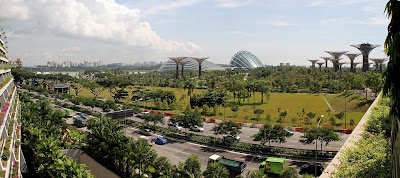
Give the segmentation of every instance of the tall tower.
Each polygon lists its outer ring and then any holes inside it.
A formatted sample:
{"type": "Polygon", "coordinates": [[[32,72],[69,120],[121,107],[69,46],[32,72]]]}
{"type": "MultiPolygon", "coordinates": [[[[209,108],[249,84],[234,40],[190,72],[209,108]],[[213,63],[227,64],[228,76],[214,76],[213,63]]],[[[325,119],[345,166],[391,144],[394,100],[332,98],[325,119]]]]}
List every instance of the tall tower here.
{"type": "Polygon", "coordinates": [[[322,65],[326,63],[324,62],[317,62],[317,64],[319,65],[320,73],[322,69],[322,65]]]}
{"type": "Polygon", "coordinates": [[[311,68],[312,66],[314,69],[316,62],[319,60],[309,60],[312,64],[311,68]]]}
{"type": "Polygon", "coordinates": [[[331,61],[329,60],[333,58],[330,57],[320,57],[325,60],[325,66],[327,69],[328,65],[328,61],[331,61]]]}
{"type": "Polygon", "coordinates": [[[179,64],[182,60],[186,58],[187,57],[167,57],[172,60],[176,63],[176,79],[180,78],[179,77],[179,64]]]}
{"type": "Polygon", "coordinates": [[[376,71],[377,73],[379,69],[380,74],[381,72],[382,74],[382,66],[383,62],[384,62],[388,59],[384,58],[376,58],[372,59],[369,60],[372,60],[374,62],[376,71]]]}
{"type": "Polygon", "coordinates": [[[351,45],[351,46],[356,48],[360,50],[363,56],[363,66],[362,71],[365,72],[369,70],[369,55],[371,51],[377,47],[381,46],[379,45],[372,45],[368,43],[364,43],[356,45],[351,45]]]}
{"type": "Polygon", "coordinates": [[[181,76],[183,79],[184,75],[184,65],[190,62],[188,61],[182,61],[180,62],[181,68],[181,76]]]}
{"type": "Polygon", "coordinates": [[[191,58],[195,60],[199,63],[199,79],[201,76],[201,66],[202,62],[209,58],[210,57],[205,57],[207,58],[191,58]]]}
{"type": "Polygon", "coordinates": [[[354,62],[355,58],[359,56],[360,55],[362,54],[354,53],[346,53],[348,54],[344,54],[350,59],[351,63],[350,62],[351,65],[350,70],[351,72],[355,72],[354,66],[354,62]]]}
{"type": "Polygon", "coordinates": [[[354,65],[353,71],[356,72],[356,68],[358,64],[362,64],[362,62],[353,62],[353,67],[354,65]]]}
{"type": "MultiPolygon", "coordinates": [[[[335,61],[336,63],[340,61],[338,60],[342,60],[339,58],[344,54],[348,52],[349,51],[324,51],[327,53],[331,55],[335,60],[331,60],[331,61],[335,61]]],[[[335,65],[334,63],[334,71],[336,72],[338,69],[339,65],[335,65]]]]}

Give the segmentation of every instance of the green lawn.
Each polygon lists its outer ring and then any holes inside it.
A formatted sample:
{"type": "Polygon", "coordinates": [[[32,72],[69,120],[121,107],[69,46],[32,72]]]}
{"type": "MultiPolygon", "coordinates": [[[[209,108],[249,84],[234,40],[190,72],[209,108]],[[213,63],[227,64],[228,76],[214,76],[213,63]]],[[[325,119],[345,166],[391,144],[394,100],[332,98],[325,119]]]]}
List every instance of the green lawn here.
{"type": "MultiPolygon", "coordinates": [[[[269,100],[264,96],[264,103],[261,105],[261,93],[256,93],[254,97],[247,99],[239,105],[239,110],[235,115],[228,106],[225,114],[227,120],[233,120],[239,122],[243,122],[245,117],[254,118],[255,116],[253,107],[264,110],[264,112],[261,116],[262,120],[258,123],[266,123],[265,118],[268,113],[272,116],[272,122],[275,122],[279,116],[278,109],[279,107],[283,111],[287,111],[288,113],[281,125],[292,126],[304,126],[304,121],[302,118],[301,114],[303,107],[308,112],[316,112],[316,117],[313,121],[313,125],[316,125],[317,117],[323,115],[325,116],[322,122],[323,125],[330,125],[329,118],[342,111],[344,111],[344,94],[330,94],[324,95],[335,111],[328,114],[328,106],[323,98],[323,94],[300,94],[278,93],[271,93],[269,100]],[[292,118],[297,121],[293,123],[292,118]],[[254,98],[255,100],[255,104],[253,104],[254,98]]],[[[346,116],[347,120],[347,128],[354,128],[366,111],[373,100],[366,101],[365,98],[354,95],[348,95],[347,100],[347,112],[346,116]],[[356,123],[352,126],[349,126],[350,119],[354,119],[356,123]]],[[[183,89],[156,87],[145,87],[151,90],[158,89],[166,90],[175,92],[178,101],[183,95],[185,98],[182,102],[183,106],[189,103],[189,98],[187,95],[187,91],[183,89]]],[[[224,108],[218,108],[221,114],[216,116],[203,116],[210,118],[224,120],[224,108]]],[[[100,98],[112,99],[107,90],[106,90],[100,94],[100,98]]],[[[79,95],[92,97],[92,94],[88,90],[83,90],[79,95]]],[[[232,97],[229,101],[231,105],[238,104],[237,98],[234,103],[232,97]]],[[[129,93],[129,97],[122,101],[128,102],[131,95],[131,89],[128,89],[129,93]]],[[[206,90],[196,89],[195,88],[194,93],[201,93],[206,90]]],[[[248,122],[256,123],[256,121],[250,119],[245,121],[248,122]]],[[[148,102],[146,106],[154,106],[152,103],[148,102]]],[[[336,126],[336,128],[344,128],[344,124],[340,126],[336,126]]],[[[340,123],[344,122],[344,118],[342,121],[338,120],[335,122],[340,123]]],[[[177,113],[181,111],[173,111],[177,113]]]]}

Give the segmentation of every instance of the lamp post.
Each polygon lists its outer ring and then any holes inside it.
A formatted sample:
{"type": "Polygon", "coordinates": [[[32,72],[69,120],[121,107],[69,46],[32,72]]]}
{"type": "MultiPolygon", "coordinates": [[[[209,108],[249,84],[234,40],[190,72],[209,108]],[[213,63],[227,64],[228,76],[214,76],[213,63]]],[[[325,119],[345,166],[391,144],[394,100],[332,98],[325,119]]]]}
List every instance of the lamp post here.
{"type": "Polygon", "coordinates": [[[315,158],[315,165],[314,163],[315,171],[315,177],[317,177],[317,149],[318,151],[317,147],[318,143],[317,145],[318,135],[318,128],[321,120],[323,119],[324,115],[321,115],[321,116],[318,122],[316,129],[316,143],[315,158]]]}
{"type": "Polygon", "coordinates": [[[346,122],[347,118],[346,115],[347,117],[347,92],[345,89],[345,114],[344,112],[345,116],[345,129],[348,129],[346,128],[347,124],[346,122]]]}

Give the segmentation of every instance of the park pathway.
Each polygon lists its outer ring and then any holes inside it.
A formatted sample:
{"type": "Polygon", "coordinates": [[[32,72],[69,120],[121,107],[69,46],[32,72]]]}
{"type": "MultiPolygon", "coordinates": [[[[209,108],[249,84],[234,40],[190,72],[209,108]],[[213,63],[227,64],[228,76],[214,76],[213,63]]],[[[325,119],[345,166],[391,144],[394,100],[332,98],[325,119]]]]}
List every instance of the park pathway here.
{"type": "Polygon", "coordinates": [[[325,95],[323,95],[323,97],[329,108],[333,113],[335,111],[331,106],[325,97],[325,95]]]}

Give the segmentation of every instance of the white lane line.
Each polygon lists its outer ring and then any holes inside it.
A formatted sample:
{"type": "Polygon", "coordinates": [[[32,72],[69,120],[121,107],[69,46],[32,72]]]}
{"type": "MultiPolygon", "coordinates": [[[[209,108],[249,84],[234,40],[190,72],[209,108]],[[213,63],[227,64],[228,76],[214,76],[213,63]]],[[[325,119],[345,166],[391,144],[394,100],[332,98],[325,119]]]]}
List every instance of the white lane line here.
{"type": "Polygon", "coordinates": [[[171,156],[179,159],[180,159],[180,157],[173,155],[171,156]]]}
{"type": "Polygon", "coordinates": [[[181,152],[185,154],[191,154],[186,152],[185,152],[181,152]]]}

